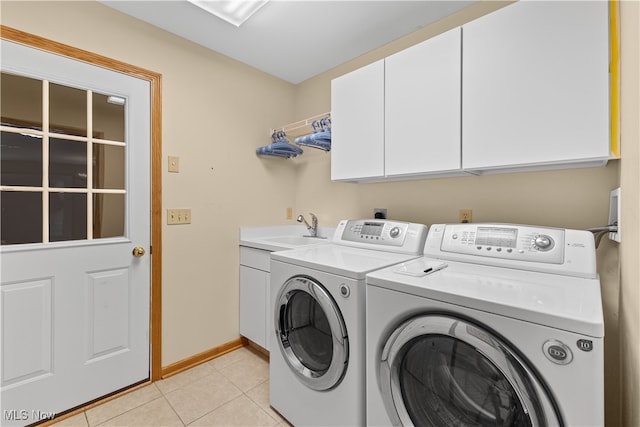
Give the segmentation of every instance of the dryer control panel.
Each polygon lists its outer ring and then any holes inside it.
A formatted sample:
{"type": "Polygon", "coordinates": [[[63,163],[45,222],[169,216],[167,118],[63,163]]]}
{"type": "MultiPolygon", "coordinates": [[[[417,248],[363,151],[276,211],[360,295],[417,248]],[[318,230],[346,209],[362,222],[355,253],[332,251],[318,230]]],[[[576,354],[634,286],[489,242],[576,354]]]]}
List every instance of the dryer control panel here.
{"type": "Polygon", "coordinates": [[[401,253],[421,255],[427,235],[427,229],[426,225],[398,221],[375,219],[369,220],[343,220],[338,223],[332,243],[370,249],[401,253]]]}
{"type": "Polygon", "coordinates": [[[592,234],[586,231],[508,224],[437,224],[431,226],[425,247],[425,255],[446,259],[483,264],[587,277],[595,277],[596,273],[594,240],[592,234]]]}
{"type": "Polygon", "coordinates": [[[486,225],[461,224],[460,226],[450,225],[445,228],[441,246],[443,251],[526,261],[543,262],[561,264],[564,258],[564,230],[545,228],[535,228],[526,226],[486,225]]]}

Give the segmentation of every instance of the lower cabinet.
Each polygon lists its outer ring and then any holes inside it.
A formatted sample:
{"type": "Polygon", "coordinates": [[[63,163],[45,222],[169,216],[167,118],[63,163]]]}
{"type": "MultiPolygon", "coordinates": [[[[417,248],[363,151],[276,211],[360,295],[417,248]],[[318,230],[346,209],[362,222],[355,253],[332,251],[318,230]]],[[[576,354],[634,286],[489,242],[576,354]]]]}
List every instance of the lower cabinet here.
{"type": "Polygon", "coordinates": [[[240,269],[239,273],[240,293],[240,322],[239,326],[240,334],[269,351],[269,342],[271,327],[273,322],[271,313],[270,300],[270,251],[263,250],[246,247],[240,247],[240,269]]]}

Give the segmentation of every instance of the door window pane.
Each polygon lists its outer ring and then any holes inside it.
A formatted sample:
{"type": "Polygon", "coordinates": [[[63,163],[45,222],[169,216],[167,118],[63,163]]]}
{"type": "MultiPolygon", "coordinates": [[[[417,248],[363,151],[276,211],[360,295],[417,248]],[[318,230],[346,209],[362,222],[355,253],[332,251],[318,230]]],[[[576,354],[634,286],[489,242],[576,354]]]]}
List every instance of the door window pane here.
{"type": "Polygon", "coordinates": [[[50,159],[49,170],[49,183],[50,187],[59,188],[86,188],[87,184],[87,144],[83,142],[51,138],[49,144],[50,159]]]}
{"type": "Polygon", "coordinates": [[[37,243],[42,242],[43,227],[42,216],[42,192],[24,192],[2,191],[0,201],[1,216],[0,229],[0,238],[2,245],[33,243],[37,243]]]}
{"type": "Polygon", "coordinates": [[[94,137],[114,141],[125,142],[125,105],[120,103],[125,100],[122,98],[93,93],[93,125],[94,137]]]}
{"type": "Polygon", "coordinates": [[[2,72],[0,76],[0,108],[2,125],[25,128],[42,129],[42,89],[43,85],[42,81],[30,78],[2,72]]]}
{"type": "Polygon", "coordinates": [[[124,215],[125,209],[125,194],[95,194],[93,202],[93,238],[100,238],[119,237],[124,236],[124,231],[125,219],[124,215]]]}
{"type": "Polygon", "coordinates": [[[289,299],[286,312],[286,331],[291,349],[303,365],[312,371],[320,373],[326,372],[330,365],[333,357],[333,342],[331,329],[325,312],[315,299],[308,292],[296,291],[289,299]]]}
{"type": "Polygon", "coordinates": [[[125,189],[125,147],[119,146],[100,144],[93,144],[93,188],[100,189],[125,189]]]}
{"type": "Polygon", "coordinates": [[[80,136],[87,136],[87,92],[82,90],[52,83],[49,84],[49,127],[51,132],[80,136]]]}
{"type": "Polygon", "coordinates": [[[87,195],[83,193],[64,193],[50,193],[49,206],[49,240],[52,242],[74,240],[82,240],[87,238],[87,195]]]}
{"type": "Polygon", "coordinates": [[[3,72],[0,75],[0,189],[2,200],[0,223],[2,227],[1,244],[12,244],[123,237],[125,233],[127,192],[126,187],[126,99],[3,72]],[[42,102],[48,93],[48,104],[42,102]],[[92,136],[87,135],[88,129],[92,130],[92,136]],[[46,121],[50,125],[43,130],[46,121]]]}
{"type": "Polygon", "coordinates": [[[451,425],[468,426],[529,426],[530,422],[515,391],[501,372],[482,354],[473,347],[452,337],[436,335],[424,335],[407,344],[408,348],[402,360],[399,374],[400,386],[404,403],[411,419],[415,425],[425,425],[446,427],[451,425]]]}
{"type": "Polygon", "coordinates": [[[2,131],[0,138],[0,185],[13,186],[27,186],[38,187],[42,186],[42,138],[34,135],[28,135],[2,131]]]}

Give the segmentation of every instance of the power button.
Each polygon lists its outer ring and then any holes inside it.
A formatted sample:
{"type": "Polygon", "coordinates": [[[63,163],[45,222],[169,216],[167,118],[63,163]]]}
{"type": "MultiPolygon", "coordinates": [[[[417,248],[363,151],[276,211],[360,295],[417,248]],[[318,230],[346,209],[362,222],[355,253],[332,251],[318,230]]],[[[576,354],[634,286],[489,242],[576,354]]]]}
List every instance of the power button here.
{"type": "Polygon", "coordinates": [[[570,364],[573,358],[573,355],[569,347],[563,343],[559,341],[555,340],[547,340],[543,345],[543,352],[546,357],[552,362],[561,365],[565,365],[570,364]]]}

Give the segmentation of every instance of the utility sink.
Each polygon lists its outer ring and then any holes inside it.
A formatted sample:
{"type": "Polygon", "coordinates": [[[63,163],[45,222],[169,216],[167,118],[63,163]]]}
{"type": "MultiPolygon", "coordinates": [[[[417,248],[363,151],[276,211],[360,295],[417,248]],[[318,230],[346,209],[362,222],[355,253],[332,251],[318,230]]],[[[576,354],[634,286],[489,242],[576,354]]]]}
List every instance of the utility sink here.
{"type": "Polygon", "coordinates": [[[295,225],[296,226],[289,225],[285,226],[240,228],[239,242],[240,246],[269,251],[276,251],[302,248],[307,246],[330,243],[336,228],[322,227],[318,227],[319,237],[312,237],[308,235],[306,227],[295,225]]]}
{"type": "Polygon", "coordinates": [[[299,246],[321,243],[326,242],[326,238],[321,237],[301,236],[278,236],[263,239],[266,241],[288,245],[299,246]]]}

